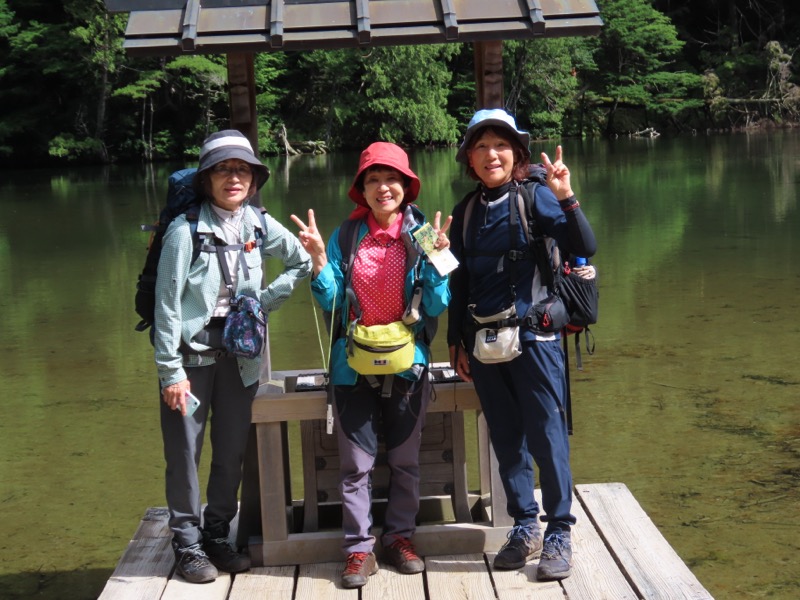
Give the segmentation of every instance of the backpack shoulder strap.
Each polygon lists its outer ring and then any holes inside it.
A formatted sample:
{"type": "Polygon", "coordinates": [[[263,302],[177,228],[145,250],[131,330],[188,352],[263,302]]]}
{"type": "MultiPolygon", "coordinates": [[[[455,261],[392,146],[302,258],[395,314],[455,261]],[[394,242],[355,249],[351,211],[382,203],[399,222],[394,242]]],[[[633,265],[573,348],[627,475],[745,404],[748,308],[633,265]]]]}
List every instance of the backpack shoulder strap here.
{"type": "Polygon", "coordinates": [[[260,230],[260,236],[265,237],[268,231],[266,220],[266,210],[260,207],[257,207],[253,205],[249,205],[249,207],[255,214],[259,220],[260,226],[257,226],[257,236],[260,230]]]}
{"type": "Polygon", "coordinates": [[[529,241],[529,246],[541,275],[542,281],[551,292],[555,290],[555,277],[548,256],[543,234],[534,216],[534,202],[536,189],[541,183],[529,180],[518,185],[517,201],[520,218],[529,241]]]}

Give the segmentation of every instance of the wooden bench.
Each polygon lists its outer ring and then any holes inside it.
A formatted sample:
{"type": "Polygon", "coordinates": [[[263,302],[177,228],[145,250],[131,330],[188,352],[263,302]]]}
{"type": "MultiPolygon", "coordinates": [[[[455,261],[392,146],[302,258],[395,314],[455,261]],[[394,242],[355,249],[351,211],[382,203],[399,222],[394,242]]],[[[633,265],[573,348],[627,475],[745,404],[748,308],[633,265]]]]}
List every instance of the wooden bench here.
{"type": "MultiPolygon", "coordinates": [[[[302,564],[341,559],[341,527],[320,531],[320,510],[340,504],[338,488],[338,461],[335,436],[325,434],[327,395],[321,384],[321,373],[312,371],[294,371],[273,374],[273,382],[260,388],[253,405],[260,521],[260,535],[252,535],[243,529],[239,541],[245,536],[255,565],[302,564]],[[288,485],[290,464],[286,440],[286,423],[290,421],[301,421],[301,430],[304,497],[301,519],[296,519],[288,485]]],[[[511,521],[505,512],[505,496],[496,474],[485,426],[479,425],[480,497],[472,504],[467,489],[464,426],[464,411],[479,411],[479,401],[472,385],[460,382],[445,365],[434,365],[431,370],[434,392],[428,410],[421,457],[421,494],[423,498],[446,497],[452,504],[453,519],[447,522],[421,523],[414,538],[418,549],[426,555],[450,553],[454,547],[464,552],[480,552],[496,550],[504,543],[511,521]],[[493,501],[503,508],[498,511],[491,511],[493,501]],[[473,509],[479,516],[473,520],[473,509]]],[[[380,503],[382,486],[388,479],[388,467],[381,465],[380,455],[374,477],[374,496],[380,503]]],[[[244,528],[250,520],[243,518],[244,528]]]]}

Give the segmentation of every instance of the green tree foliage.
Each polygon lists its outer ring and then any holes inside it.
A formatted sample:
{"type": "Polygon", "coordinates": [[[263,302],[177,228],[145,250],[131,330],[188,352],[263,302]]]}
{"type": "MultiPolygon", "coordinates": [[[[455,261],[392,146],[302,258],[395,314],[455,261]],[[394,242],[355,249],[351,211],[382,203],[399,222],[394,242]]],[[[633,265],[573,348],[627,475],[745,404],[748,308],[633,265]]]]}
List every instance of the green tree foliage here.
{"type": "Polygon", "coordinates": [[[649,0],[597,0],[604,21],[595,55],[598,67],[597,76],[592,87],[603,98],[607,115],[605,133],[614,133],[638,126],[642,118],[617,122],[619,110],[626,108],[643,111],[645,125],[649,125],[651,117],[676,117],[681,113],[701,106],[700,92],[703,80],[697,75],[674,67],[684,43],[678,39],[676,30],[667,17],[655,10],[649,0]]]}
{"type": "Polygon", "coordinates": [[[800,55],[796,51],[800,43],[800,3],[791,0],[655,0],[655,6],[675,22],[681,39],[687,42],[684,55],[695,72],[703,73],[707,97],[707,116],[711,126],[746,126],[761,120],[780,121],[797,118],[795,91],[800,70],[800,55]]]}
{"type": "Polygon", "coordinates": [[[591,48],[585,38],[558,38],[504,42],[504,77],[507,82],[506,108],[516,115],[535,137],[545,138],[569,134],[581,133],[580,123],[575,122],[569,123],[568,116],[580,102],[580,97],[585,91],[582,85],[582,77],[596,69],[591,53],[591,48]]]}
{"type": "Polygon", "coordinates": [[[366,141],[377,138],[398,143],[438,144],[455,142],[458,136],[458,125],[453,117],[446,113],[447,98],[452,77],[446,61],[457,53],[457,49],[451,45],[418,46],[385,47],[376,49],[364,60],[365,70],[363,82],[364,92],[368,100],[366,106],[367,114],[361,115],[360,119],[368,124],[366,141]]]}
{"type": "MultiPolygon", "coordinates": [[[[762,122],[782,123],[800,120],[800,52],[800,2],[778,0],[597,0],[605,24],[596,38],[539,39],[504,42],[505,104],[535,136],[614,134],[650,126],[680,131],[692,127],[734,127],[762,122]]],[[[194,153],[206,133],[229,124],[226,56],[198,55],[140,58],[127,56],[121,48],[126,15],[109,15],[102,0],[0,0],[0,161],[29,164],[49,160],[65,161],[160,160],[194,153]]],[[[283,151],[282,136],[292,140],[324,140],[330,148],[359,148],[378,138],[407,145],[438,145],[456,143],[476,105],[473,45],[458,44],[388,47],[354,50],[261,53],[255,56],[256,109],[259,121],[259,147],[266,152],[283,151]]]]}

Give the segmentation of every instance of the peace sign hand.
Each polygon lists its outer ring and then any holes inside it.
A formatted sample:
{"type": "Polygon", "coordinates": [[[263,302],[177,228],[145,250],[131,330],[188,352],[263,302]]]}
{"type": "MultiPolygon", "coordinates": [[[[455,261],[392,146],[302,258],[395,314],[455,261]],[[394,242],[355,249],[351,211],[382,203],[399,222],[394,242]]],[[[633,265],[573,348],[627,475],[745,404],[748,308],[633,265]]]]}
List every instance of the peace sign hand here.
{"type": "Polygon", "coordinates": [[[315,272],[317,275],[327,263],[326,251],[324,241],[316,225],[314,213],[313,209],[308,209],[308,222],[307,226],[300,218],[293,214],[289,216],[300,229],[298,236],[299,241],[303,247],[311,256],[315,272]]]}
{"type": "Polygon", "coordinates": [[[433,226],[435,231],[437,234],[437,238],[434,247],[440,250],[450,247],[450,242],[446,235],[447,230],[452,222],[452,215],[448,216],[445,222],[444,226],[440,227],[441,211],[437,211],[435,214],[433,226]]]}
{"type": "Polygon", "coordinates": [[[570,183],[570,174],[569,170],[562,160],[562,148],[560,144],[556,148],[555,161],[552,163],[546,153],[541,153],[542,160],[547,170],[547,182],[548,186],[556,196],[558,200],[563,200],[574,195],[570,183]]]}

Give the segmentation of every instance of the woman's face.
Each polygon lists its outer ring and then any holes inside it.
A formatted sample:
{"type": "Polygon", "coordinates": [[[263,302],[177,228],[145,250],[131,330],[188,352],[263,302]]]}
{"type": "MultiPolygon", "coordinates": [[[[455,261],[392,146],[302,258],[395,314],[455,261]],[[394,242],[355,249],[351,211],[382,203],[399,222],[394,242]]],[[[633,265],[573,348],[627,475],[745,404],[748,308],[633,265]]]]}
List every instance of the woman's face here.
{"type": "Polygon", "coordinates": [[[237,210],[249,196],[253,180],[253,174],[251,166],[244,161],[237,159],[230,159],[218,163],[209,169],[209,178],[211,195],[215,204],[221,208],[232,211],[237,210]]]}
{"type": "Polygon", "coordinates": [[[398,213],[405,197],[405,183],[403,175],[394,168],[379,166],[366,171],[363,180],[364,195],[367,203],[377,221],[382,224],[387,223],[390,216],[398,213]]]}
{"type": "Polygon", "coordinates": [[[488,128],[474,143],[467,152],[469,163],[477,176],[487,188],[495,188],[509,182],[512,178],[514,167],[514,150],[510,141],[506,138],[488,128]]]}

